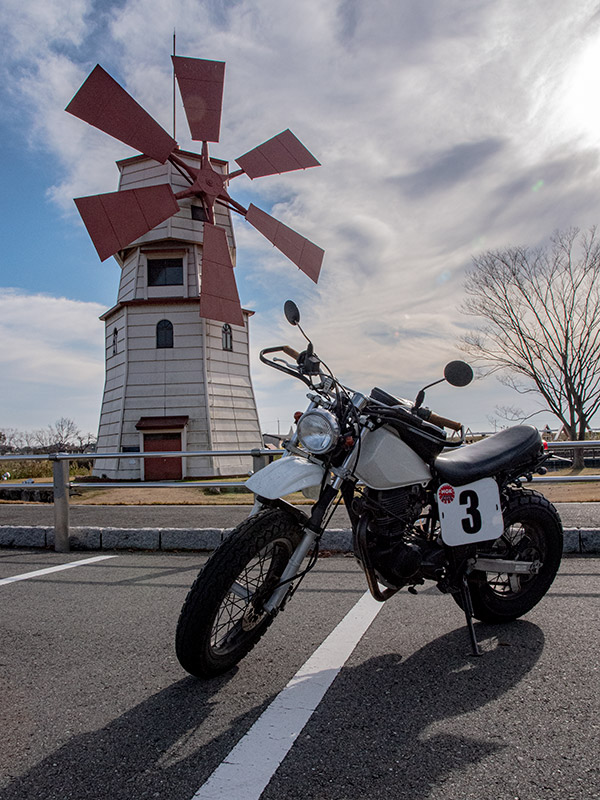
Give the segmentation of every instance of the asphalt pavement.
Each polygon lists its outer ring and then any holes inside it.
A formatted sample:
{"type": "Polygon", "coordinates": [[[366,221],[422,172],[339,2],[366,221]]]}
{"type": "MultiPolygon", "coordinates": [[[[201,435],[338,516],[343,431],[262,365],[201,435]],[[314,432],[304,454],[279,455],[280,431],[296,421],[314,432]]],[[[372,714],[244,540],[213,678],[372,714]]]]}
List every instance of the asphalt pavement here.
{"type": "MultiPolygon", "coordinates": [[[[124,552],[91,564],[83,554],[0,550],[1,705],[0,796],[3,800],[144,800],[190,800],[224,762],[231,763],[230,753],[365,592],[364,578],[350,557],[321,559],[263,639],[235,670],[219,679],[205,683],[186,675],[175,658],[174,637],[179,609],[205,555],[124,552]],[[76,567],[9,583],[2,580],[67,563],[76,567]]],[[[260,800],[352,800],[387,796],[396,800],[597,800],[600,796],[598,750],[600,709],[598,644],[600,558],[567,556],[548,595],[523,619],[498,627],[476,624],[485,656],[472,658],[461,612],[451,598],[430,587],[413,596],[401,591],[382,606],[303,729],[296,731],[291,748],[280,764],[273,755],[277,734],[252,739],[256,763],[270,765],[270,780],[260,800]]],[[[215,800],[254,800],[250,784],[208,795],[215,800]]],[[[322,666],[311,673],[316,680],[327,670],[322,666]]]]}

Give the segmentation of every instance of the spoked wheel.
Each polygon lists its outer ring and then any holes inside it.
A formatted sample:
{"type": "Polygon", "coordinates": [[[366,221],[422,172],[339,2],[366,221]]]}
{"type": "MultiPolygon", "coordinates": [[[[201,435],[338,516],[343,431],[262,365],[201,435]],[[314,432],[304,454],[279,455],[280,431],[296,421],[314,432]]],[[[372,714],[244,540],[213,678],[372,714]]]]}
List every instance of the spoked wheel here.
{"type": "MultiPolygon", "coordinates": [[[[534,563],[535,572],[526,574],[475,571],[470,575],[468,581],[471,594],[474,617],[482,621],[494,623],[514,620],[531,610],[547,592],[560,566],[563,546],[562,524],[554,506],[539,493],[528,490],[513,491],[503,512],[505,527],[503,535],[492,543],[483,543],[478,546],[478,555],[534,563]]],[[[453,595],[460,605],[459,596],[453,595]]]]}
{"type": "Polygon", "coordinates": [[[176,643],[177,656],[184,669],[198,677],[209,678],[223,673],[230,669],[249,652],[271,624],[275,615],[264,612],[263,604],[271,595],[302,535],[298,522],[292,515],[278,509],[269,509],[251,517],[238,526],[209,559],[192,586],[182,608],[177,628],[176,643]]]}

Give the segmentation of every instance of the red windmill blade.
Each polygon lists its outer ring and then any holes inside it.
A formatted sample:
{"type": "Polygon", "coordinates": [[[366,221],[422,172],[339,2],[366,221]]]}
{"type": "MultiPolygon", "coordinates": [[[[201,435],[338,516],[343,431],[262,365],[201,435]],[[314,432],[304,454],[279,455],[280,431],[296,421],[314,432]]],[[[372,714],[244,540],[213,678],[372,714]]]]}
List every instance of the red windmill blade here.
{"type": "Polygon", "coordinates": [[[200,316],[229,323],[243,326],[243,317],[225,230],[205,222],[204,227],[200,302],[200,316]]]}
{"type": "Polygon", "coordinates": [[[264,176],[292,171],[321,165],[320,163],[288,129],[234,160],[251,179],[264,176]]]}
{"type": "Polygon", "coordinates": [[[226,63],[172,56],[175,74],[179,87],[192,139],[197,141],[219,142],[225,67],[226,63]]]}
{"type": "Polygon", "coordinates": [[[76,199],[76,204],[102,261],[124,248],[179,211],[178,200],[191,197],[199,198],[206,214],[204,256],[208,264],[209,279],[201,281],[208,296],[206,302],[201,302],[202,313],[217,313],[216,297],[221,297],[224,310],[239,306],[239,298],[227,266],[231,261],[222,252],[222,237],[214,232],[214,204],[218,203],[241,214],[278,249],[317,283],[324,253],[322,249],[254,205],[246,209],[230,197],[227,186],[234,177],[246,173],[251,179],[316,166],[320,163],[288,129],[235,159],[240,169],[228,175],[217,172],[210,162],[207,143],[219,141],[225,66],[223,62],[173,56],[173,64],[192,138],[203,143],[200,168],[192,167],[179,156],[177,142],[99,65],[94,69],[67,107],[68,112],[161,163],[169,160],[189,182],[189,188],[175,194],[167,184],[76,199]],[[222,280],[223,287],[220,295],[217,290],[222,280]]]}
{"type": "Polygon", "coordinates": [[[247,221],[260,232],[276,247],[317,284],[324,252],[324,251],[304,237],[255,206],[251,204],[246,214],[247,221]]]}
{"type": "Polygon", "coordinates": [[[180,210],[171,187],[167,183],[154,186],[145,187],[74,199],[76,205],[102,262],[180,210]]]}
{"type": "Polygon", "coordinates": [[[65,110],[146,155],[164,164],[178,143],[101,67],[97,64],[65,110]]]}

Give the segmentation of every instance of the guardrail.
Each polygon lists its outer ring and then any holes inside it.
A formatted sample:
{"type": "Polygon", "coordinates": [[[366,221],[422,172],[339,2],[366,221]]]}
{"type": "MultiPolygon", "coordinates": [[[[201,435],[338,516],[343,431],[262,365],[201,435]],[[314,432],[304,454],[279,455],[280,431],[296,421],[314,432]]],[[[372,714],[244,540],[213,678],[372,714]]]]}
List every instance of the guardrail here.
{"type": "Polygon", "coordinates": [[[281,455],[284,451],[280,449],[250,449],[248,450],[147,452],[137,453],[98,453],[78,454],[66,453],[19,455],[0,455],[0,461],[51,461],[53,465],[53,483],[34,483],[35,489],[48,488],[53,489],[55,552],[69,552],[69,503],[70,489],[79,487],[110,488],[171,488],[226,488],[243,487],[245,481],[208,480],[204,481],[172,481],[150,482],[135,481],[123,482],[114,481],[93,483],[69,481],[69,465],[71,461],[86,461],[99,459],[120,458],[135,459],[177,457],[205,457],[252,456],[254,473],[263,467],[276,455],[281,455]]]}
{"type": "MultiPolygon", "coordinates": [[[[121,482],[115,481],[94,483],[69,481],[69,462],[74,461],[86,461],[99,459],[120,458],[135,459],[177,457],[185,458],[202,457],[252,456],[253,461],[253,473],[263,468],[273,457],[285,453],[283,449],[249,449],[249,450],[148,452],[132,453],[91,453],[83,454],[63,453],[20,455],[0,454],[0,461],[51,461],[53,465],[53,483],[34,483],[35,488],[51,488],[53,492],[55,542],[55,552],[69,552],[69,497],[71,488],[132,488],[227,488],[244,487],[245,481],[206,480],[202,481],[169,481],[151,482],[137,481],[121,482]]],[[[579,449],[600,450],[600,440],[548,442],[548,449],[552,452],[558,452],[579,449]]],[[[571,476],[535,476],[532,481],[555,482],[587,482],[600,481],[600,474],[571,476]]]]}

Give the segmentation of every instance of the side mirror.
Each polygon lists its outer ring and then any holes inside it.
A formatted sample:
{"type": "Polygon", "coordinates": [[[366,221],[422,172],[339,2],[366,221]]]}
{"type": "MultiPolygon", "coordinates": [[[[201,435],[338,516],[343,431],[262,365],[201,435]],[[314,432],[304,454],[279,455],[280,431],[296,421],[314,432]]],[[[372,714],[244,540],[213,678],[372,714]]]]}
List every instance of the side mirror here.
{"type": "Polygon", "coordinates": [[[473,379],[473,371],[470,365],[465,362],[458,360],[447,363],[444,372],[444,377],[447,382],[456,387],[461,387],[470,384],[473,379]]]}
{"type": "Polygon", "coordinates": [[[287,300],[284,305],[284,314],[287,320],[291,325],[295,326],[299,324],[300,320],[300,313],[298,308],[296,304],[291,300],[287,300]]]}

